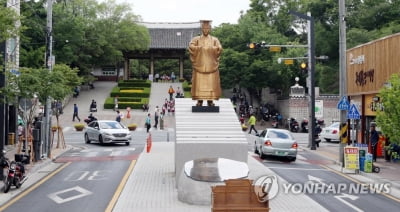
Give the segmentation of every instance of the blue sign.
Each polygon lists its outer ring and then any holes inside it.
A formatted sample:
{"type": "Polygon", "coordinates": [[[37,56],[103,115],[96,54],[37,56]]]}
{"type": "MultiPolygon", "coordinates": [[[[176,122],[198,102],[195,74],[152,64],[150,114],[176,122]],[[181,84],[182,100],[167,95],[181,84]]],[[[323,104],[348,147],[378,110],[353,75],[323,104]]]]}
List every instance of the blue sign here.
{"type": "Polygon", "coordinates": [[[360,114],[355,104],[354,105],[353,103],[348,111],[347,115],[347,119],[360,119],[360,114]]]}
{"type": "Polygon", "coordinates": [[[348,101],[346,96],[343,96],[340,101],[339,101],[337,105],[337,109],[342,110],[349,110],[350,106],[349,101],[348,101]]]}

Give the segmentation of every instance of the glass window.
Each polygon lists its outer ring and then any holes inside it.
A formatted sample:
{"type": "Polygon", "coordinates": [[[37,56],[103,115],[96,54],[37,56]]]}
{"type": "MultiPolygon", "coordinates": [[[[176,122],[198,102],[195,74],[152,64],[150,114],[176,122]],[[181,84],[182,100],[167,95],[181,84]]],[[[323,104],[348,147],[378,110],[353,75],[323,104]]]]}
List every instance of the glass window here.
{"type": "Polygon", "coordinates": [[[289,139],[290,137],[290,135],[284,132],[276,131],[271,130],[271,132],[270,130],[267,137],[270,138],[276,138],[285,139],[289,139]]]}

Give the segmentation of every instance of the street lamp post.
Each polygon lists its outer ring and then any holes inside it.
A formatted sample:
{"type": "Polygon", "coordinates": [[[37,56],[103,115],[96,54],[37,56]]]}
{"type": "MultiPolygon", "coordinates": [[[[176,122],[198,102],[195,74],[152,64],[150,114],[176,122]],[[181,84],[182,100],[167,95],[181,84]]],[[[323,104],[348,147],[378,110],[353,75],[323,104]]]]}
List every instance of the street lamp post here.
{"type": "Polygon", "coordinates": [[[315,46],[314,41],[315,43],[314,32],[314,19],[309,13],[306,15],[299,13],[295,11],[289,11],[290,14],[297,16],[303,19],[306,19],[308,23],[308,51],[309,59],[308,57],[309,65],[309,83],[309,111],[311,123],[311,127],[309,131],[309,145],[311,150],[316,150],[315,133],[315,84],[314,80],[315,68],[315,46]]]}

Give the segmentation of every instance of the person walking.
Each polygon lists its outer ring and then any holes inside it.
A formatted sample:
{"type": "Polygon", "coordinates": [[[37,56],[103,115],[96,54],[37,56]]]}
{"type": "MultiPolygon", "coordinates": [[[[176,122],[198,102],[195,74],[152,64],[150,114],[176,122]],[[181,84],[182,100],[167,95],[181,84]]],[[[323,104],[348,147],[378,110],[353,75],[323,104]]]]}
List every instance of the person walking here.
{"type": "Polygon", "coordinates": [[[255,130],[256,119],[254,113],[252,113],[248,121],[248,123],[250,126],[249,134],[251,134],[252,130],[254,130],[257,135],[258,133],[256,129],[255,130]]]}
{"type": "Polygon", "coordinates": [[[80,123],[80,119],[78,115],[78,107],[75,103],[74,105],[73,114],[73,120],[71,121],[75,121],[75,118],[77,118],[80,123]]]}
{"type": "Polygon", "coordinates": [[[151,116],[149,112],[146,118],[145,123],[145,124],[147,132],[148,133],[151,127],[151,116]]]}
{"type": "Polygon", "coordinates": [[[160,130],[163,130],[164,128],[164,116],[165,112],[163,110],[160,115],[160,130]]]}
{"type": "Polygon", "coordinates": [[[169,90],[168,88],[168,93],[170,97],[170,101],[172,101],[173,97],[173,95],[175,92],[171,84],[169,90]]]}
{"type": "Polygon", "coordinates": [[[158,106],[156,106],[155,111],[154,117],[155,121],[154,128],[157,128],[160,114],[160,111],[158,106]]]}
{"type": "Polygon", "coordinates": [[[121,122],[122,118],[122,115],[119,110],[115,111],[117,112],[116,120],[117,122],[121,122]]]}
{"type": "Polygon", "coordinates": [[[370,131],[370,141],[371,149],[373,156],[373,161],[376,162],[377,156],[377,147],[379,139],[379,134],[376,130],[375,128],[376,126],[375,124],[371,124],[370,131]]]}

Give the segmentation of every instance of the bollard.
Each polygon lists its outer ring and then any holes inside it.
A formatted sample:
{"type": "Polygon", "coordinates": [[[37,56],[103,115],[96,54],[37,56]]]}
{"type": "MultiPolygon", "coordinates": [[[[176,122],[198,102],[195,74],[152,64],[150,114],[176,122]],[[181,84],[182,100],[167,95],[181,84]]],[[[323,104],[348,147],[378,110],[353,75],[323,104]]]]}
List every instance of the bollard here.
{"type": "Polygon", "coordinates": [[[146,152],[149,153],[151,149],[152,143],[152,139],[151,134],[150,132],[147,138],[146,152]]]}

